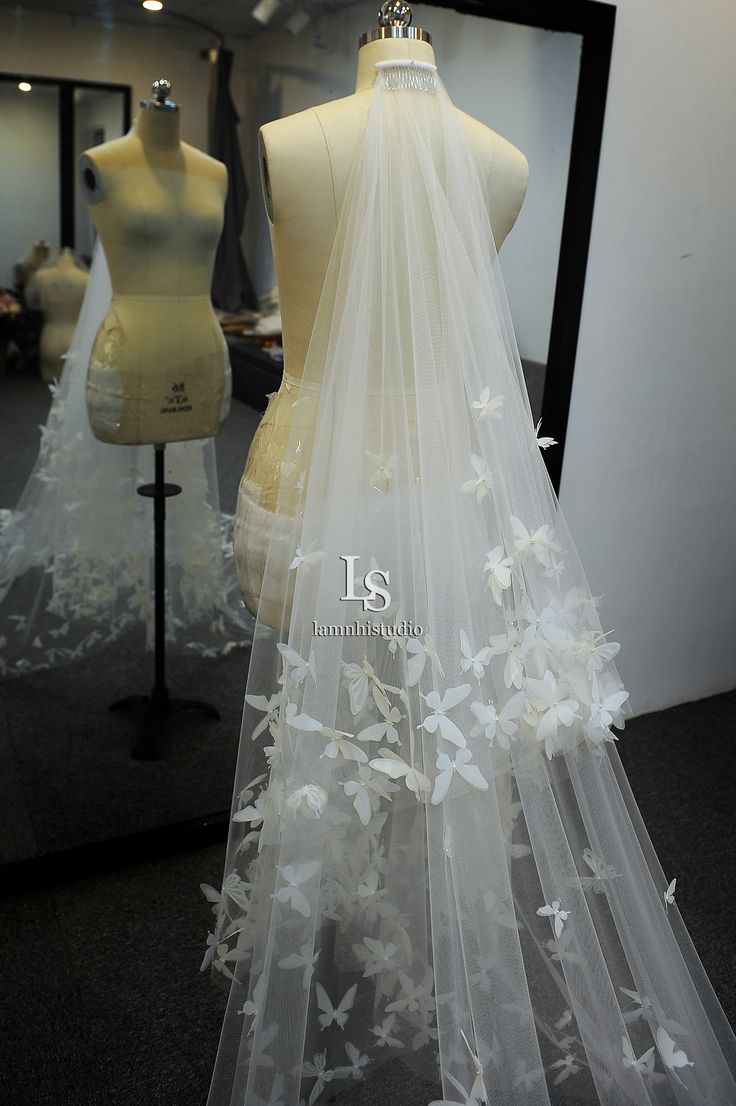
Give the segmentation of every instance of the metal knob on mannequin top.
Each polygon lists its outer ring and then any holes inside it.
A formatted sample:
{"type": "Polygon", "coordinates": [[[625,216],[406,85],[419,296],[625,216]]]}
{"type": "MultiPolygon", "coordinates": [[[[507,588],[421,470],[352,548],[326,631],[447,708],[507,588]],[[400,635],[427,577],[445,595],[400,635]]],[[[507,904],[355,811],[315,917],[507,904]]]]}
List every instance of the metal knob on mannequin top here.
{"type": "Polygon", "coordinates": [[[149,98],[142,98],[139,102],[140,108],[149,109],[179,112],[179,104],[168,98],[172,88],[171,82],[164,78],[153,81],[152,86],[153,97],[149,98]]]}
{"type": "Polygon", "coordinates": [[[387,0],[382,5],[378,13],[379,26],[371,31],[365,32],[359,37],[359,48],[368,43],[385,39],[411,39],[431,44],[432,38],[430,33],[421,28],[411,26],[413,18],[413,12],[410,4],[404,0],[387,0]]]}

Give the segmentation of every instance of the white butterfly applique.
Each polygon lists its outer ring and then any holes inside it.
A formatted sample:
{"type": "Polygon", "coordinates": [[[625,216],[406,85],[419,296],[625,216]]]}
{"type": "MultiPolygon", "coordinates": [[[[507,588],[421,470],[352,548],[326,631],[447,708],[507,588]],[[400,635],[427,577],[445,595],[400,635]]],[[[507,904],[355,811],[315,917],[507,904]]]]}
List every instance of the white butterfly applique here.
{"type": "Polygon", "coordinates": [[[356,1080],[363,1077],[363,1073],[361,1069],[368,1065],[369,1061],[369,1057],[365,1054],[361,1054],[360,1050],[350,1042],[345,1042],[345,1048],[350,1064],[335,1069],[335,1075],[339,1078],[352,1078],[356,1080]]]}
{"type": "Polygon", "coordinates": [[[583,860],[592,873],[592,876],[578,876],[579,883],[584,890],[591,890],[597,894],[605,893],[605,884],[611,881],[623,877],[612,866],[608,865],[588,848],[583,850],[583,860]]]}
{"type": "Polygon", "coordinates": [[[470,709],[477,719],[477,722],[470,731],[470,738],[475,737],[483,733],[492,746],[496,739],[499,745],[507,751],[510,747],[510,742],[518,731],[518,720],[524,711],[526,704],[526,695],[520,691],[510,697],[499,713],[493,703],[474,702],[470,704],[470,709]]]}
{"type": "Polygon", "coordinates": [[[328,794],[326,790],[318,785],[309,782],[291,793],[286,800],[287,807],[293,811],[297,811],[304,807],[317,817],[320,817],[326,807],[328,800],[328,794]]]}
{"type": "Polygon", "coordinates": [[[690,1061],[686,1054],[683,1050],[678,1049],[674,1041],[662,1026],[658,1026],[656,1033],[657,1047],[664,1064],[674,1075],[678,1082],[683,1083],[682,1079],[677,1074],[677,1069],[688,1067],[694,1067],[694,1062],[690,1061]]]}
{"type": "Polygon", "coordinates": [[[568,696],[569,690],[567,685],[557,680],[552,672],[547,669],[542,680],[526,677],[525,688],[531,705],[538,715],[536,730],[537,741],[544,744],[547,757],[551,758],[556,749],[556,741],[559,726],[570,727],[579,716],[579,703],[568,696]]]}
{"type": "Polygon", "coordinates": [[[404,698],[404,694],[400,689],[382,683],[368,659],[365,657],[361,664],[353,662],[342,662],[343,673],[347,682],[351,711],[354,715],[358,715],[365,707],[368,701],[369,691],[373,694],[374,701],[378,704],[380,698],[386,699],[386,692],[390,691],[404,698]]]}
{"type": "Polygon", "coordinates": [[[315,987],[318,1007],[323,1013],[319,1015],[318,1020],[323,1031],[334,1023],[342,1029],[347,1024],[349,1013],[353,1006],[357,990],[357,984],[353,984],[344,995],[337,1007],[334,1006],[323,986],[318,982],[315,987]]]}
{"type": "Polygon", "coordinates": [[[376,468],[369,479],[371,485],[379,490],[387,490],[391,485],[395,477],[396,467],[398,456],[395,452],[387,457],[366,450],[366,456],[376,468]]]}
{"type": "Polygon", "coordinates": [[[315,965],[321,951],[313,952],[311,944],[305,944],[301,946],[299,953],[291,953],[277,962],[277,966],[282,969],[289,970],[303,968],[304,972],[302,982],[303,989],[308,991],[312,978],[315,965]]]}
{"type": "Polygon", "coordinates": [[[325,551],[313,550],[314,542],[310,542],[305,552],[298,545],[293,558],[289,565],[289,570],[302,570],[307,571],[309,568],[318,563],[325,557],[325,551]]]}
{"type": "Polygon", "coordinates": [[[440,735],[446,740],[462,748],[466,746],[466,740],[459,728],[452,720],[447,717],[447,712],[461,703],[471,691],[471,685],[463,684],[452,688],[448,688],[441,697],[435,688],[426,695],[421,695],[431,712],[423,720],[417,728],[422,728],[428,733],[433,734],[439,730],[440,735]]]}
{"type": "Polygon", "coordinates": [[[490,638],[490,647],[493,655],[507,655],[504,670],[504,683],[507,688],[515,687],[521,689],[524,675],[525,649],[516,627],[510,626],[506,634],[495,635],[490,638]]]}
{"type": "Polygon", "coordinates": [[[479,790],[487,790],[489,785],[477,766],[470,763],[472,755],[471,751],[466,748],[459,748],[453,760],[443,752],[438,755],[436,765],[439,773],[435,780],[434,788],[431,800],[433,805],[439,804],[445,797],[449,789],[454,774],[458,775],[473,787],[479,790]]]}
{"type": "Polygon", "coordinates": [[[555,937],[558,941],[561,936],[565,924],[571,913],[562,909],[560,900],[554,899],[551,905],[546,904],[536,910],[537,915],[544,917],[548,917],[552,920],[555,937]]]}
{"type": "Polygon", "coordinates": [[[478,503],[482,502],[489,494],[492,486],[492,474],[482,457],[476,454],[472,454],[470,458],[471,465],[476,475],[471,479],[464,482],[461,486],[462,492],[474,495],[478,503]]]}
{"type": "Polygon", "coordinates": [[[358,746],[351,739],[356,735],[327,727],[322,727],[321,731],[329,740],[321,757],[327,757],[331,759],[336,759],[339,753],[346,761],[354,761],[361,764],[367,763],[368,757],[364,750],[358,746]]]}
{"type": "Polygon", "coordinates": [[[560,552],[560,547],[554,540],[554,530],[547,524],[543,524],[531,533],[516,516],[511,516],[511,522],[515,538],[515,547],[518,554],[524,558],[530,552],[545,569],[550,565],[552,552],[560,552]]]}
{"type": "Polygon", "coordinates": [[[392,1014],[385,1018],[381,1025],[377,1024],[369,1030],[377,1039],[377,1047],[390,1047],[403,1048],[403,1042],[398,1038],[393,1036],[396,1029],[396,1016],[392,1014]]]}
{"type": "Polygon", "coordinates": [[[522,1059],[518,1059],[515,1068],[516,1073],[514,1078],[513,1085],[515,1088],[522,1087],[526,1090],[532,1091],[536,1083],[540,1082],[544,1077],[544,1068],[531,1069],[527,1069],[525,1063],[522,1059]]]}
{"type": "Polygon", "coordinates": [[[484,675],[486,667],[491,663],[492,653],[490,647],[486,646],[474,653],[467,634],[462,628],[460,632],[461,657],[460,666],[462,672],[472,671],[473,676],[480,682],[484,675]]]}
{"type": "Polygon", "coordinates": [[[407,687],[413,687],[418,683],[424,671],[428,658],[432,659],[437,666],[440,675],[444,677],[444,672],[431,638],[426,636],[421,642],[415,638],[407,639],[405,648],[408,655],[407,666],[407,687]]]}
{"type": "Polygon", "coordinates": [[[502,415],[501,411],[504,401],[504,395],[498,395],[491,398],[489,387],[485,387],[482,391],[478,400],[474,400],[472,406],[476,413],[479,420],[490,419],[496,421],[502,420],[502,415]]]}
{"type": "Polygon", "coordinates": [[[415,794],[417,799],[421,799],[421,793],[430,791],[432,787],[430,780],[417,769],[409,764],[389,748],[383,748],[379,750],[380,756],[370,761],[370,767],[376,771],[387,775],[392,779],[404,778],[407,788],[415,794]]]}
{"type": "Polygon", "coordinates": [[[308,1078],[315,1078],[316,1082],[310,1094],[308,1102],[309,1106],[313,1106],[314,1103],[320,1095],[325,1086],[333,1080],[336,1075],[335,1071],[327,1068],[326,1063],[326,1051],[314,1055],[313,1061],[307,1061],[302,1063],[302,1075],[308,1078]]]}
{"type": "Polygon", "coordinates": [[[323,730],[323,724],[319,721],[304,713],[297,714],[297,709],[296,704],[292,702],[287,702],[285,710],[285,718],[288,725],[298,730],[305,732],[318,732],[323,730]]]}
{"type": "Polygon", "coordinates": [[[578,1073],[582,1069],[574,1054],[568,1052],[565,1057],[553,1062],[550,1066],[550,1070],[559,1069],[557,1076],[553,1081],[553,1085],[558,1085],[567,1080],[570,1076],[578,1073]]]}
{"type": "Polygon", "coordinates": [[[675,895],[677,879],[675,878],[669,884],[663,895],[666,910],[671,905],[675,905],[675,895]]]}
{"type": "Polygon", "coordinates": [[[320,861],[312,861],[296,866],[288,864],[278,870],[285,884],[276,891],[274,897],[282,904],[290,904],[292,908],[306,918],[312,914],[309,902],[300,886],[311,879],[316,874],[320,867],[320,861]]]}
{"type": "Polygon", "coordinates": [[[606,640],[606,636],[602,631],[592,630],[584,630],[575,645],[574,650],[576,656],[584,663],[589,676],[592,677],[603,668],[604,664],[610,662],[620,651],[621,645],[617,642],[606,640]]]}
{"type": "Polygon", "coordinates": [[[592,741],[597,742],[605,740],[616,740],[615,736],[609,727],[620,722],[620,713],[623,705],[629,697],[629,693],[622,687],[609,693],[602,691],[595,676],[592,685],[592,701],[590,707],[590,718],[585,730],[592,741]]]}
{"type": "Polygon", "coordinates": [[[266,696],[245,694],[245,702],[254,709],[264,713],[264,718],[260,720],[254,729],[251,736],[254,742],[267,727],[273,739],[277,737],[277,727],[279,712],[283,691],[279,691],[267,698],[266,696]]]}
{"type": "Polygon", "coordinates": [[[512,578],[511,572],[513,564],[513,558],[504,556],[504,551],[499,545],[488,552],[486,561],[481,572],[486,578],[486,586],[491,590],[494,600],[499,606],[503,606],[503,592],[511,586],[512,578]]]}
{"type": "Polygon", "coordinates": [[[544,450],[559,443],[552,437],[540,436],[539,432],[541,427],[542,419],[540,418],[536,426],[535,433],[535,439],[536,443],[541,450],[544,450]]]}
{"type": "Polygon", "coordinates": [[[628,1037],[622,1037],[622,1045],[623,1055],[622,1060],[624,1068],[628,1070],[633,1070],[642,1075],[650,1074],[654,1071],[655,1063],[655,1050],[654,1046],[645,1051],[641,1056],[637,1058],[630,1040],[628,1037]]]}
{"type": "Polygon", "coordinates": [[[277,649],[283,657],[285,673],[295,685],[299,686],[309,674],[316,685],[316,676],[314,651],[310,649],[309,660],[304,660],[297,651],[287,644],[277,642],[277,649]]]}
{"type": "Polygon", "coordinates": [[[372,815],[372,802],[370,793],[391,800],[391,793],[399,790],[398,785],[383,779],[380,775],[376,775],[369,766],[361,765],[358,769],[358,779],[349,780],[342,785],[346,795],[353,798],[353,806],[362,824],[366,826],[370,823],[372,815]]]}
{"type": "Polygon", "coordinates": [[[370,742],[385,740],[390,744],[399,742],[399,734],[396,727],[403,720],[404,716],[398,708],[391,705],[388,699],[383,694],[375,697],[376,706],[383,717],[383,722],[372,724],[366,727],[357,734],[357,740],[370,742]]]}

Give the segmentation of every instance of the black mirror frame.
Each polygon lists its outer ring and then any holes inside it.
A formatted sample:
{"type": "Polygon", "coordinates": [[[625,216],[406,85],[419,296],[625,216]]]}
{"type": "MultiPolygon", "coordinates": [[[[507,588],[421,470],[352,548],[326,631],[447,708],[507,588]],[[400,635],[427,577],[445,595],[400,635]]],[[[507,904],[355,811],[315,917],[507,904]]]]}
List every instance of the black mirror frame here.
{"type": "MultiPolygon", "coordinates": [[[[554,436],[560,445],[544,455],[555,491],[559,489],[574,371],[602,135],[616,11],[614,6],[594,0],[567,0],[564,6],[552,7],[540,0],[425,0],[435,6],[453,8],[459,12],[555,31],[571,32],[582,36],[582,45],[567,187],[542,408],[545,433],[554,436]]],[[[222,811],[181,822],[30,858],[1,866],[0,897],[40,889],[226,841],[230,818],[229,811],[222,811]]],[[[0,73],[1,78],[60,85],[65,106],[61,111],[67,136],[73,136],[73,87],[113,88],[126,93],[126,126],[130,117],[130,87],[0,73]]],[[[62,194],[72,196],[62,203],[62,227],[73,227],[73,142],[67,137],[66,153],[61,156],[62,194]]]]}
{"type": "Polygon", "coordinates": [[[581,36],[582,43],[567,185],[542,405],[544,434],[554,436],[559,444],[543,454],[554,490],[559,492],[573,381],[600,154],[616,13],[615,6],[595,0],[570,0],[556,5],[537,0],[444,0],[424,0],[430,5],[451,8],[459,12],[553,31],[574,33],[581,36]]]}

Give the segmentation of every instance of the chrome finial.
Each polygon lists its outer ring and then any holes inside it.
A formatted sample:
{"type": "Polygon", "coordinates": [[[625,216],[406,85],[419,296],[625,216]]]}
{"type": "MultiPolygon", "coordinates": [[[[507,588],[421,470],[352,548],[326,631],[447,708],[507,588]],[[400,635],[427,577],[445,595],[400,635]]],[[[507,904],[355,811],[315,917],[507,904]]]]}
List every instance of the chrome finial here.
{"type": "Polygon", "coordinates": [[[164,78],[161,78],[153,81],[151,88],[153,94],[151,98],[144,98],[140,100],[140,107],[165,111],[179,111],[179,104],[169,98],[172,86],[170,81],[164,78]]]}
{"type": "Polygon", "coordinates": [[[410,4],[404,0],[387,0],[381,6],[378,13],[379,27],[394,26],[404,26],[408,27],[412,22],[413,14],[410,4]]]}
{"type": "Polygon", "coordinates": [[[385,39],[410,39],[431,44],[431,34],[421,28],[410,26],[413,16],[411,5],[405,0],[387,0],[381,6],[378,15],[379,27],[362,34],[359,39],[359,48],[370,42],[385,39]]]}

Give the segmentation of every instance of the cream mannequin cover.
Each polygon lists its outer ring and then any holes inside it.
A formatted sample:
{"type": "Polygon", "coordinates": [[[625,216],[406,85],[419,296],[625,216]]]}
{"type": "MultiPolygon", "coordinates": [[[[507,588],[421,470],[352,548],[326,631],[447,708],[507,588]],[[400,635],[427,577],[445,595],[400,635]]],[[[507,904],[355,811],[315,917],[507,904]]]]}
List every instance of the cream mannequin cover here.
{"type": "Polygon", "coordinates": [[[217,433],[230,404],[230,368],[226,343],[211,306],[210,291],[214,258],[222,226],[227,183],[225,166],[180,140],[178,110],[143,106],[130,133],[86,152],[79,161],[82,185],[108,260],[113,294],[108,314],[101,325],[91,352],[87,382],[87,399],[91,429],[99,440],[121,444],[159,443],[209,437],[217,433]]]}
{"type": "MultiPolygon", "coordinates": [[[[359,50],[356,93],[265,125],[261,130],[261,157],[263,180],[283,319],[284,375],[280,389],[271,397],[250,449],[240,488],[235,531],[235,547],[240,585],[248,608],[256,613],[269,541],[278,539],[291,524],[284,519],[295,510],[295,501],[287,498],[283,481],[288,475],[287,449],[290,435],[300,429],[305,441],[311,437],[316,407],[308,401],[317,381],[304,382],[303,370],[340,213],[344,203],[355,146],[363,130],[372,99],[376,62],[407,56],[418,62],[434,63],[434,53],[428,42],[384,39],[366,44],[359,50]]],[[[529,170],[524,155],[503,137],[456,108],[459,121],[478,158],[494,234],[499,247],[516,220],[524,198],[529,170]]]]}

